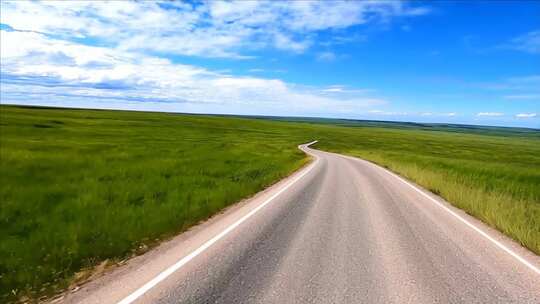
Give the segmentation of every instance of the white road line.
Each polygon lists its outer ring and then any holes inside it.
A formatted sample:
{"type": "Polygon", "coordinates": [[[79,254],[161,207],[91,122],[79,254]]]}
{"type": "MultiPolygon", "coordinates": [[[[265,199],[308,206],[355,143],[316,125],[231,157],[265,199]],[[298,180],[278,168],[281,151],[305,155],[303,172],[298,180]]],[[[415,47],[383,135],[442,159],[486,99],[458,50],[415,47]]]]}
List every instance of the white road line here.
{"type": "MultiPolygon", "coordinates": [[[[261,204],[252,210],[237,221],[215,236],[206,242],[198,248],[178,261],[174,264],[163,271],[151,280],[135,291],[117,303],[118,304],[129,304],[133,302],[159,283],[175,272],[194,258],[203,252],[229,233],[268,204],[309,172],[314,168],[319,159],[316,155],[312,155],[315,157],[315,161],[299,175],[297,176],[284,187],[261,204]]],[[[304,145],[306,147],[317,142],[317,140],[304,145]]]]}
{"type": "MultiPolygon", "coordinates": [[[[540,269],[495,239],[474,225],[439,201],[430,196],[423,191],[400,176],[394,173],[379,166],[374,164],[376,166],[380,168],[385,172],[396,178],[412,188],[417,192],[436,204],[444,210],[452,215],[469,227],[490,241],[495,245],[516,259],[535,273],[540,274],[540,269]]],[[[360,160],[353,157],[341,155],[347,158],[357,161],[360,160]]]]}

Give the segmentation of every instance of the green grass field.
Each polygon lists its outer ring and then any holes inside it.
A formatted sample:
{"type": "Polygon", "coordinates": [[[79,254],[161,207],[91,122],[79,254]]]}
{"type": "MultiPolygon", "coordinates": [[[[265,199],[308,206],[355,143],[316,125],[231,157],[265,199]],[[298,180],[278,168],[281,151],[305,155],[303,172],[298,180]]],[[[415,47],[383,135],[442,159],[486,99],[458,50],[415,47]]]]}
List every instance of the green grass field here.
{"type": "Polygon", "coordinates": [[[0,243],[0,285],[2,294],[15,293],[37,295],[65,287],[75,272],[109,258],[123,258],[161,238],[173,235],[208,217],[226,206],[254,193],[298,168],[306,161],[303,155],[289,139],[283,126],[270,122],[196,116],[110,111],[63,110],[7,107],[1,107],[0,243]]]}
{"type": "Polygon", "coordinates": [[[540,252],[540,132],[528,129],[487,128],[434,125],[413,126],[404,124],[345,122],[317,120],[280,121],[276,119],[246,118],[117,111],[75,110],[0,106],[0,302],[26,296],[35,297],[65,288],[79,272],[107,260],[118,260],[137,253],[165,238],[181,232],[225,207],[260,190],[305,164],[308,160],[295,146],[318,138],[317,148],[361,157],[383,165],[415,181],[515,239],[535,252],[540,252]]]}

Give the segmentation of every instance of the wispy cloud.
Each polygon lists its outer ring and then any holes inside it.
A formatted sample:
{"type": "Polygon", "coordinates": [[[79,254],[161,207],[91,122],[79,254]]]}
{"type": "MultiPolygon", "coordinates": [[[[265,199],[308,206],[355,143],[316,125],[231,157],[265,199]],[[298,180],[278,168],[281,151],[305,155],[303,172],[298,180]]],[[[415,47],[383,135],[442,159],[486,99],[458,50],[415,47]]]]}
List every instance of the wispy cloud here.
{"type": "Polygon", "coordinates": [[[540,94],[520,94],[518,95],[509,95],[503,96],[504,99],[511,100],[540,100],[540,94]]]}
{"type": "Polygon", "coordinates": [[[248,1],[164,2],[142,1],[138,2],[118,1],[105,2],[97,1],[77,1],[73,2],[55,1],[36,2],[24,1],[2,1],[2,22],[17,30],[33,31],[69,40],[91,39],[105,45],[128,51],[148,51],[161,53],[209,57],[223,57],[241,59],[251,58],[250,52],[262,48],[271,48],[300,53],[313,46],[313,38],[320,30],[339,29],[400,17],[411,17],[428,14],[429,9],[402,2],[353,1],[349,2],[305,1],[286,2],[276,1],[248,1]]]}
{"type": "Polygon", "coordinates": [[[333,61],[336,59],[336,55],[332,52],[327,51],[325,52],[318,53],[316,57],[318,61],[327,61],[325,62],[333,61]]]}
{"type": "Polygon", "coordinates": [[[368,113],[372,115],[391,116],[400,116],[421,117],[426,118],[430,117],[435,118],[453,118],[459,115],[455,112],[419,112],[395,111],[391,111],[376,109],[374,110],[369,110],[368,113]]]}
{"type": "Polygon", "coordinates": [[[346,35],[333,35],[325,40],[319,42],[320,45],[327,47],[337,45],[341,45],[349,43],[354,43],[365,42],[368,40],[368,36],[366,34],[352,33],[354,34],[349,33],[346,35]]]}
{"type": "Polygon", "coordinates": [[[475,84],[475,86],[484,89],[488,90],[501,91],[508,91],[507,96],[532,95],[540,95],[540,75],[526,75],[528,76],[511,77],[494,82],[490,82],[475,84]]]}
{"type": "MultiPolygon", "coordinates": [[[[267,75],[271,73],[284,73],[279,70],[253,68],[245,71],[247,76],[232,75],[231,71],[217,70],[179,63],[184,56],[211,57],[234,59],[252,59],[257,57],[258,51],[270,49],[297,54],[305,52],[317,44],[322,31],[338,32],[349,27],[387,22],[396,18],[408,18],[428,14],[429,10],[416,3],[365,1],[336,2],[314,1],[280,2],[276,1],[205,1],[186,2],[114,1],[109,2],[91,1],[66,2],[62,1],[1,1],[2,37],[1,41],[2,85],[1,95],[3,102],[52,104],[59,101],[69,103],[75,100],[82,104],[102,103],[106,106],[128,104],[130,109],[141,103],[169,110],[209,109],[213,112],[227,111],[241,113],[302,114],[363,113],[375,106],[389,104],[386,99],[376,96],[373,91],[351,87],[333,88],[293,84],[267,75]],[[258,77],[253,73],[264,73],[267,77],[258,77]]],[[[336,36],[332,43],[343,44],[365,39],[364,35],[336,36]]],[[[337,56],[330,52],[320,54],[321,60],[331,60],[337,56]]]]}
{"type": "Polygon", "coordinates": [[[367,113],[377,115],[392,116],[406,116],[410,114],[411,113],[406,112],[392,111],[374,110],[367,111],[369,112],[367,113]]]}
{"type": "Polygon", "coordinates": [[[535,113],[520,113],[515,115],[518,118],[534,118],[538,115],[535,113]]]}
{"type": "Polygon", "coordinates": [[[254,68],[250,68],[252,69],[248,69],[247,72],[252,73],[269,73],[282,74],[287,72],[287,70],[283,69],[272,69],[254,68]]]}
{"type": "Polygon", "coordinates": [[[354,92],[354,88],[347,94],[336,94],[329,96],[321,93],[322,88],[309,88],[288,83],[279,79],[270,79],[255,77],[230,76],[224,73],[194,66],[174,63],[167,59],[99,46],[88,46],[52,38],[46,35],[34,32],[2,31],[1,55],[2,63],[2,101],[20,103],[28,100],[49,104],[62,100],[108,101],[107,106],[123,101],[129,103],[137,102],[169,104],[166,109],[173,109],[171,105],[177,105],[176,110],[189,109],[188,106],[196,106],[200,109],[205,105],[215,105],[214,110],[219,108],[234,112],[248,114],[267,114],[271,113],[290,114],[303,114],[328,112],[328,108],[335,113],[359,113],[373,106],[388,103],[383,99],[354,92]]]}
{"type": "Polygon", "coordinates": [[[444,112],[440,113],[428,112],[421,112],[417,115],[424,117],[453,117],[457,115],[457,113],[453,112],[444,112]]]}
{"type": "Polygon", "coordinates": [[[247,70],[252,73],[260,73],[265,71],[264,69],[258,68],[254,68],[247,70]]]}
{"type": "Polygon", "coordinates": [[[321,92],[330,93],[341,93],[346,94],[344,93],[351,94],[366,94],[375,92],[375,90],[371,89],[363,89],[351,88],[344,85],[332,85],[322,89],[321,92]]]}
{"type": "Polygon", "coordinates": [[[486,117],[497,117],[504,116],[504,113],[496,112],[480,112],[475,115],[481,117],[483,116],[486,117]]]}
{"type": "Polygon", "coordinates": [[[344,87],[342,86],[331,86],[322,90],[324,92],[342,92],[344,91],[344,87]]]}
{"type": "Polygon", "coordinates": [[[540,30],[536,30],[521,35],[514,38],[499,47],[499,48],[504,49],[516,50],[533,54],[540,54],[540,30]]]}

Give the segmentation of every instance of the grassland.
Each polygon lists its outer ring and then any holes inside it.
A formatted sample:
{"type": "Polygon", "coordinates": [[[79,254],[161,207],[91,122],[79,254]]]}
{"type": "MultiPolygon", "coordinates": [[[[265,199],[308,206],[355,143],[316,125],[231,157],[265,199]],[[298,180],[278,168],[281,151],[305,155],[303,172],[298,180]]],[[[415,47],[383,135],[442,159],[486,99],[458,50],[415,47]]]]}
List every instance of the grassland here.
{"type": "Polygon", "coordinates": [[[111,111],[49,109],[0,106],[0,295],[0,301],[14,299],[22,295],[37,296],[66,287],[79,271],[106,260],[122,259],[144,249],[162,239],[182,231],[230,204],[254,193],[303,165],[308,160],[296,148],[297,144],[318,139],[317,148],[361,157],[380,164],[413,180],[515,239],[535,252],[540,252],[540,132],[528,129],[485,128],[435,125],[415,126],[404,124],[345,122],[320,120],[282,121],[228,117],[111,111]]]}
{"type": "Polygon", "coordinates": [[[64,110],[6,107],[2,105],[0,120],[1,169],[0,182],[0,285],[2,294],[24,294],[32,297],[65,287],[77,271],[108,259],[125,257],[159,239],[175,234],[204,219],[226,206],[256,192],[301,166],[305,161],[305,157],[290,140],[282,126],[269,122],[213,117],[110,111],[64,110]]]}

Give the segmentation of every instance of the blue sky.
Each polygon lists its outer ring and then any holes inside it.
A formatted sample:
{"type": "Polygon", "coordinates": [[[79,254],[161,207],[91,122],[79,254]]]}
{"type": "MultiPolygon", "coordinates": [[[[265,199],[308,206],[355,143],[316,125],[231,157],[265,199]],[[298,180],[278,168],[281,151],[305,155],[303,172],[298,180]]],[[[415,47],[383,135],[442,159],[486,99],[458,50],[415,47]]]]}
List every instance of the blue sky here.
{"type": "Polygon", "coordinates": [[[532,1],[484,2],[460,1],[402,2],[398,1],[294,2],[133,2],[45,2],[1,1],[1,103],[184,112],[332,117],[429,122],[441,122],[530,127],[540,128],[540,3],[532,1]]]}

